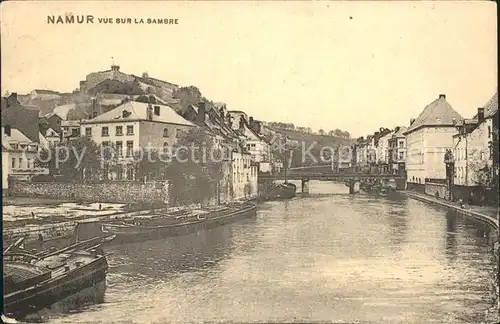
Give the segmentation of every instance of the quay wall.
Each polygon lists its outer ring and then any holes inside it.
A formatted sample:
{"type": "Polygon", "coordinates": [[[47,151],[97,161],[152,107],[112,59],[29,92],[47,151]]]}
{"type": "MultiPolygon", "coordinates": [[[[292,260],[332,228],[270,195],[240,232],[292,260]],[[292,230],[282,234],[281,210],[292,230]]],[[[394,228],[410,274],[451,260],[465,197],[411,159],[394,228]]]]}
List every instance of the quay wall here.
{"type": "Polygon", "coordinates": [[[474,218],[490,225],[495,231],[499,231],[499,225],[498,220],[493,217],[474,211],[467,209],[460,208],[459,206],[451,204],[452,203],[437,200],[432,197],[426,197],[421,194],[416,194],[406,191],[405,190],[404,194],[411,198],[421,201],[445,207],[454,210],[460,214],[474,218]]]}
{"type": "Polygon", "coordinates": [[[439,198],[444,199],[447,195],[447,188],[445,184],[439,183],[435,183],[427,182],[425,185],[425,194],[439,198]]]}
{"type": "Polygon", "coordinates": [[[155,182],[146,183],[130,182],[114,182],[92,183],[49,182],[39,182],[13,181],[9,183],[9,196],[63,199],[91,202],[130,203],[157,204],[162,204],[168,201],[168,184],[155,182]]]}

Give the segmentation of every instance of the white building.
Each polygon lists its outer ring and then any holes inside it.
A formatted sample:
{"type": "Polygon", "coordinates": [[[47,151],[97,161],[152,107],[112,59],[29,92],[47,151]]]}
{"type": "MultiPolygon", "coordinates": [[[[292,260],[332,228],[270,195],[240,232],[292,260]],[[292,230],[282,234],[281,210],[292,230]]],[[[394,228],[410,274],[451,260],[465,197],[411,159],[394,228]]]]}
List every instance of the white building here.
{"type": "Polygon", "coordinates": [[[3,172],[3,177],[10,176],[20,179],[28,179],[35,175],[44,174],[48,174],[48,169],[37,167],[35,162],[39,148],[39,144],[32,141],[19,130],[5,125],[2,129],[2,159],[5,158],[2,163],[3,172]]]}
{"type": "Polygon", "coordinates": [[[34,100],[36,99],[43,100],[52,100],[61,98],[61,94],[57,92],[49,90],[37,89],[35,90],[33,90],[30,94],[30,98],[34,100]]]}
{"type": "Polygon", "coordinates": [[[446,100],[446,96],[442,93],[438,98],[428,105],[425,108],[416,120],[411,120],[408,129],[403,134],[406,138],[406,160],[407,180],[408,188],[413,189],[424,190],[426,179],[442,181],[446,178],[446,173],[444,161],[444,155],[447,150],[453,148],[453,135],[456,131],[455,126],[456,122],[463,118],[452,107],[446,100]]]}
{"type": "Polygon", "coordinates": [[[389,131],[391,132],[387,132],[378,139],[378,144],[376,148],[376,152],[377,162],[383,164],[388,164],[389,162],[389,141],[394,133],[394,131],[389,131]]]}
{"type": "Polygon", "coordinates": [[[10,163],[9,150],[7,146],[3,143],[2,144],[2,195],[4,196],[8,195],[8,188],[9,188],[8,184],[8,180],[10,167],[10,163]]]}
{"type": "Polygon", "coordinates": [[[252,162],[251,155],[247,152],[239,152],[233,151],[232,158],[232,169],[233,173],[232,177],[233,189],[233,199],[237,200],[244,199],[252,198],[256,196],[258,192],[258,166],[252,162]]]}
{"type": "Polygon", "coordinates": [[[455,192],[455,196],[467,200],[476,192],[479,195],[485,195],[484,189],[489,186],[489,178],[492,177],[493,153],[492,141],[493,135],[493,120],[497,117],[498,111],[498,94],[495,94],[485,106],[484,108],[478,108],[477,114],[471,119],[466,119],[460,120],[457,124],[458,131],[453,137],[453,152],[455,164],[454,176],[455,192]]]}
{"type": "Polygon", "coordinates": [[[396,174],[401,174],[405,171],[406,151],[406,139],[403,133],[406,132],[407,128],[403,126],[404,127],[396,127],[394,132],[389,140],[389,162],[391,173],[396,174]]]}
{"type": "Polygon", "coordinates": [[[46,148],[57,146],[61,141],[61,138],[60,134],[55,131],[51,128],[50,128],[45,131],[45,134],[40,133],[39,135],[39,139],[40,145],[46,148]]]}
{"type": "Polygon", "coordinates": [[[110,173],[109,178],[120,180],[124,179],[131,180],[135,179],[132,160],[135,152],[141,149],[148,149],[169,152],[180,136],[197,126],[176,113],[171,107],[162,105],[153,105],[145,103],[132,101],[126,103],[92,119],[81,121],[81,135],[91,137],[98,145],[113,146],[119,157],[120,163],[123,167],[116,173],[110,173]]]}

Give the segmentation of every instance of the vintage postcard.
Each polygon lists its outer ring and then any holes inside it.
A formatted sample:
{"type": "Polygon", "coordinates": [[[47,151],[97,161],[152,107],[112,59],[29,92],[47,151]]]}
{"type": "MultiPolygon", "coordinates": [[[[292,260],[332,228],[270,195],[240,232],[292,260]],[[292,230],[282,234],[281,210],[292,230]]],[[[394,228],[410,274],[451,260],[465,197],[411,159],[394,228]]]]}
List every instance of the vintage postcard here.
{"type": "Polygon", "coordinates": [[[1,80],[3,301],[2,322],[24,323],[499,323],[498,102],[497,4],[490,1],[246,1],[6,1],[1,3],[1,80]]]}

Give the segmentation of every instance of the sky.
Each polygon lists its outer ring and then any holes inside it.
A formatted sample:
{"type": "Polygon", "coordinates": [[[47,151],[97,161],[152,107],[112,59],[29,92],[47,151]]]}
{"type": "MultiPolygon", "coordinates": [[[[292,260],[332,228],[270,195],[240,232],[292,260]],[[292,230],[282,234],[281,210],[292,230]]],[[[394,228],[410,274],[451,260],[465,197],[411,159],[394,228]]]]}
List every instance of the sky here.
{"type": "Polygon", "coordinates": [[[2,92],[26,93],[34,89],[73,91],[90,72],[109,70],[112,56],[122,72],[139,75],[147,71],[150,76],[184,86],[196,85],[207,99],[226,103],[230,110],[241,110],[258,120],[287,122],[317,130],[345,129],[355,137],[372,133],[381,127],[408,126],[410,118],[416,118],[426,105],[445,93],[449,102],[463,117],[470,117],[493,96],[497,89],[497,41],[496,4],[492,2],[281,2],[78,2],[16,2],[1,3],[1,60],[2,92]],[[97,23],[97,18],[165,18],[178,19],[178,25],[97,23]],[[95,24],[47,24],[47,15],[94,15],[95,24]]]}

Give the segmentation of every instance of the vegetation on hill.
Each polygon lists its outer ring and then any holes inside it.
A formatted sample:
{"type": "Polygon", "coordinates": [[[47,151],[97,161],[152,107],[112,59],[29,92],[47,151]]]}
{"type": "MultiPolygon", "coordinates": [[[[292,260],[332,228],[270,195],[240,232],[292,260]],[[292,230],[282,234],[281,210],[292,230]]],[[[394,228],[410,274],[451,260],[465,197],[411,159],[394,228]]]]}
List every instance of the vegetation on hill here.
{"type": "Polygon", "coordinates": [[[275,128],[268,126],[265,128],[267,133],[266,138],[272,145],[274,154],[284,163],[287,163],[287,167],[299,167],[308,165],[331,164],[331,160],[338,156],[338,149],[344,146],[351,146],[356,140],[324,135],[310,134],[295,130],[275,128]],[[286,144],[287,151],[285,153],[280,147],[280,140],[282,145],[286,137],[287,146],[286,144]]]}

